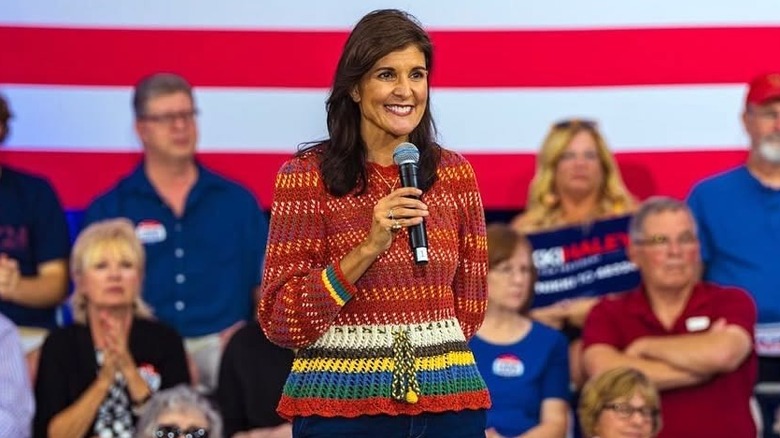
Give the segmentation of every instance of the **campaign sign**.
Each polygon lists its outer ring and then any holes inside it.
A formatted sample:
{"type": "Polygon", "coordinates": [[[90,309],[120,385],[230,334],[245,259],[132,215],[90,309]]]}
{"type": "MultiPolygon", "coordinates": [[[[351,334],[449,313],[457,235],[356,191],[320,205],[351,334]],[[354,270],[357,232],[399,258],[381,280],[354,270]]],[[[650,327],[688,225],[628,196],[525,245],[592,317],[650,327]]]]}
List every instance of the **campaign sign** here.
{"type": "Polygon", "coordinates": [[[629,240],[628,233],[629,215],[546,232],[531,234],[527,236],[533,246],[533,260],[538,272],[538,277],[535,287],[534,307],[546,306],[565,299],[589,296],[600,296],[607,293],[624,291],[635,287],[639,284],[640,278],[636,266],[627,259],[626,248],[629,240]]]}

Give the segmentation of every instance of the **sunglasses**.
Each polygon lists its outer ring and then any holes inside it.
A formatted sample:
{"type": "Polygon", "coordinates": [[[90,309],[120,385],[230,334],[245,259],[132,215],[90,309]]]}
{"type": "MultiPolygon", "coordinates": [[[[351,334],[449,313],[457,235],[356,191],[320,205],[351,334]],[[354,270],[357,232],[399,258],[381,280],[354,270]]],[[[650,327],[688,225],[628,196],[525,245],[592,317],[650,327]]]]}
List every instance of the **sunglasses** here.
{"type": "Polygon", "coordinates": [[[201,427],[191,427],[187,429],[182,429],[175,425],[159,425],[155,430],[155,437],[160,438],[177,438],[181,437],[186,438],[208,438],[209,434],[209,430],[201,427]]]}
{"type": "Polygon", "coordinates": [[[583,127],[595,130],[598,125],[596,121],[588,119],[578,119],[568,119],[557,122],[552,125],[553,129],[569,129],[575,127],[583,127]]]}

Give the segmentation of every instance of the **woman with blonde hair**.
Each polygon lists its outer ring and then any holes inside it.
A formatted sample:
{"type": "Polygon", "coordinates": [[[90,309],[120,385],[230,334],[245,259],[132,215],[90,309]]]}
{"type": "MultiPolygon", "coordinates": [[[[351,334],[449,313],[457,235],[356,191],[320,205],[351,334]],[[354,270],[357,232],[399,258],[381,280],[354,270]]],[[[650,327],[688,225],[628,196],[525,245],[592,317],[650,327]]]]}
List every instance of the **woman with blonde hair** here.
{"type": "Polygon", "coordinates": [[[583,433],[585,438],[606,438],[630,436],[640,438],[656,437],[662,426],[660,398],[657,390],[646,376],[635,368],[619,367],[608,371],[589,381],[584,387],[579,401],[578,414],[583,433]]]}
{"type": "Polygon", "coordinates": [[[626,188],[617,165],[594,121],[573,119],[559,122],[552,126],[537,157],[537,170],[529,188],[528,203],[525,212],[515,218],[512,223],[513,227],[525,233],[531,233],[584,223],[630,213],[636,208],[636,201],[626,188]]]}
{"type": "MultiPolygon", "coordinates": [[[[597,221],[629,214],[635,210],[637,202],[624,185],[617,165],[594,121],[579,119],[569,119],[553,124],[537,157],[537,170],[529,189],[527,210],[513,220],[512,227],[526,235],[579,225],[587,225],[597,221]]],[[[571,379],[578,388],[584,381],[585,377],[581,371],[579,332],[590,310],[598,300],[598,296],[593,296],[589,293],[532,309],[530,314],[534,319],[556,328],[565,330],[571,342],[570,351],[571,379]]],[[[595,291],[595,281],[592,285],[595,291]]]]}
{"type": "Polygon", "coordinates": [[[42,348],[40,364],[35,390],[37,402],[34,429],[35,437],[69,437],[98,436],[102,438],[132,436],[135,422],[134,409],[144,404],[155,391],[189,381],[189,374],[181,338],[173,329],[151,319],[151,312],[141,299],[141,283],[145,258],[143,247],[136,237],[132,223],[124,219],[113,219],[94,223],[83,230],[74,244],[71,259],[71,271],[75,287],[72,300],[76,324],[53,331],[47,338],[42,348]]]}

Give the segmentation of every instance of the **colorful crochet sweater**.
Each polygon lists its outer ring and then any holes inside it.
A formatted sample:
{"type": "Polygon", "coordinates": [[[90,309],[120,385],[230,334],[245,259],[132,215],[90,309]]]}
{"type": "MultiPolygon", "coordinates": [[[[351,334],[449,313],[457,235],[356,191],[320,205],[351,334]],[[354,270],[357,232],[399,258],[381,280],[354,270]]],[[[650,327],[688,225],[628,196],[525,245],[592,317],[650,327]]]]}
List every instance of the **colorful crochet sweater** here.
{"type": "Polygon", "coordinates": [[[422,198],[431,213],[426,219],[430,262],[423,267],[414,264],[406,229],[398,232],[390,248],[379,257],[354,285],[345,280],[338,262],[367,237],[371,225],[373,206],[391,190],[376,172],[390,182],[398,178],[398,166],[384,167],[370,163],[367,193],[336,198],[326,192],[318,170],[318,154],[311,152],[285,163],[277,176],[259,310],[260,322],[270,341],[298,351],[279,405],[279,414],[287,418],[309,415],[351,417],[367,414],[412,414],[487,408],[490,404],[489,395],[467,344],[482,322],[486,304],[486,245],[484,213],[473,169],[460,154],[443,149],[437,182],[422,198]]]}

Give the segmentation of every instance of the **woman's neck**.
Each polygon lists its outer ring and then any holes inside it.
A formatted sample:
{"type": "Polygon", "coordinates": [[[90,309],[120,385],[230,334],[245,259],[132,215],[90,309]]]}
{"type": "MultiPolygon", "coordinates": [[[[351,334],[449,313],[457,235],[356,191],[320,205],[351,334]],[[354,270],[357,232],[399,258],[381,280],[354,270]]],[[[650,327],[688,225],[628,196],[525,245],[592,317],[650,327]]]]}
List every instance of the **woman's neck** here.
{"type": "Polygon", "coordinates": [[[561,219],[565,224],[572,224],[591,221],[597,218],[599,205],[598,201],[599,199],[598,194],[593,194],[585,195],[580,197],[572,196],[561,197],[560,207],[561,219]]]}
{"type": "Polygon", "coordinates": [[[366,152],[366,161],[374,163],[384,167],[394,164],[393,157],[394,148],[376,149],[368,148],[366,152]]]}
{"type": "Polygon", "coordinates": [[[405,137],[396,137],[383,132],[381,133],[369,133],[363,132],[362,136],[366,149],[366,160],[384,166],[388,166],[394,164],[393,159],[393,154],[397,146],[408,139],[405,137]]]}
{"type": "Polygon", "coordinates": [[[514,310],[497,308],[492,306],[488,306],[483,322],[478,332],[479,336],[489,342],[503,344],[513,343],[523,339],[530,329],[532,324],[530,319],[514,310]]]}

